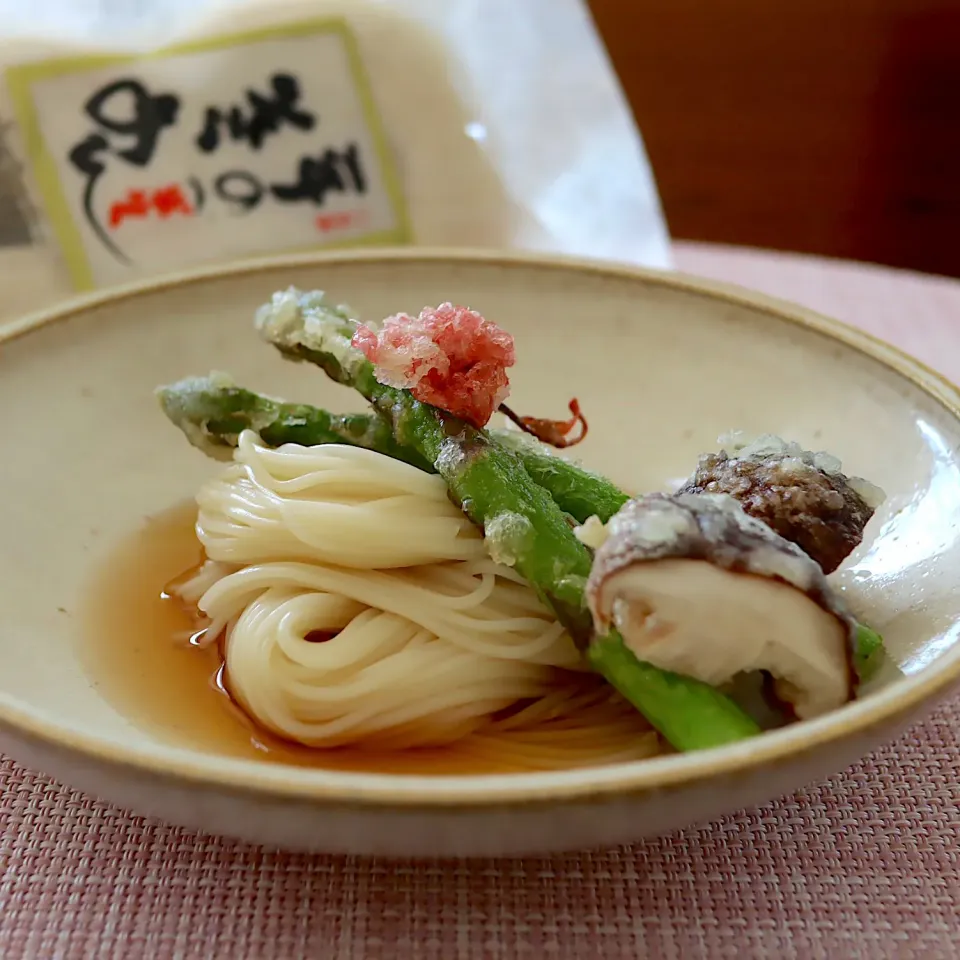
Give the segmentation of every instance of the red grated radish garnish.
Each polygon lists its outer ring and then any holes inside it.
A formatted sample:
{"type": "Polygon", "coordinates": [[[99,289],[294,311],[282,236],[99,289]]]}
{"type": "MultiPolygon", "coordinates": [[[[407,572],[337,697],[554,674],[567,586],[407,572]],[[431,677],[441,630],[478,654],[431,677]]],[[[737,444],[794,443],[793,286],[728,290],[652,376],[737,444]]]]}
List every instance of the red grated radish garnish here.
{"type": "Polygon", "coordinates": [[[506,369],[516,362],[513,336],[474,311],[446,302],[435,308],[424,308],[417,319],[401,313],[385,319],[379,332],[365,326],[358,327],[351,342],[374,364],[376,379],[385,385],[408,389],[416,399],[432,405],[466,421],[477,428],[483,428],[510,392],[506,369]]]}

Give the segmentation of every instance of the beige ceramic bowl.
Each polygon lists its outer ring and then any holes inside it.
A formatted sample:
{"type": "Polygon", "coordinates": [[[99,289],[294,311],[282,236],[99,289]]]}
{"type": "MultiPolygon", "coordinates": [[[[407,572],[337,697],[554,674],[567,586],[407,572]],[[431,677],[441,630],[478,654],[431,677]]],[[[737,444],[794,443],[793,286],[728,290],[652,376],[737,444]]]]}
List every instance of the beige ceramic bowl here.
{"type": "Polygon", "coordinates": [[[0,746],[24,763],[125,807],[187,826],[290,847],[378,854],[500,854],[614,844],[705,819],[782,794],[841,769],[912,722],[960,675],[960,591],[960,397],[954,387],[886,345],[794,306],[687,277],[530,257],[407,251],[286,258],[180,276],[95,297],[0,329],[0,403],[5,425],[0,486],[0,606],[0,746]],[[514,394],[518,409],[561,410],[573,392],[591,415],[591,434],[581,453],[586,462],[635,490],[663,488],[684,474],[723,431],[774,432],[840,455],[849,470],[879,483],[890,495],[861,548],[836,576],[857,611],[883,630],[897,665],[864,699],[828,716],[722,749],[592,770],[504,776],[434,778],[326,772],[208,755],[181,737],[147,732],[112,707],[80,665],[78,611],[91,573],[145,516],[189,496],[214,467],[163,421],[151,392],[156,384],[215,367],[265,391],[343,408],[350,399],[311,370],[281,363],[252,333],[251,313],[273,290],[292,284],[326,289],[370,318],[447,299],[471,304],[516,334],[519,355],[514,394]]]}

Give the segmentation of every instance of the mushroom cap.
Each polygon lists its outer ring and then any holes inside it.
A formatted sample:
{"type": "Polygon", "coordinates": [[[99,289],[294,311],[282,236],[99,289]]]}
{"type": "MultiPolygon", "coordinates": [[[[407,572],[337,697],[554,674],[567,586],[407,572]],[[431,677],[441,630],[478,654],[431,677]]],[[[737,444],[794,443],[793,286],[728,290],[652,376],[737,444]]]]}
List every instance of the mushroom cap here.
{"type": "Polygon", "coordinates": [[[749,444],[734,442],[732,455],[725,450],[701,456],[695,474],[677,491],[684,494],[711,493],[727,494],[737,500],[747,514],[764,522],[784,538],[797,544],[828,573],[833,572],[861,542],[864,529],[884,496],[882,491],[866,481],[842,474],[840,461],[828,454],[809,451],[776,437],[764,436],[749,444]]]}

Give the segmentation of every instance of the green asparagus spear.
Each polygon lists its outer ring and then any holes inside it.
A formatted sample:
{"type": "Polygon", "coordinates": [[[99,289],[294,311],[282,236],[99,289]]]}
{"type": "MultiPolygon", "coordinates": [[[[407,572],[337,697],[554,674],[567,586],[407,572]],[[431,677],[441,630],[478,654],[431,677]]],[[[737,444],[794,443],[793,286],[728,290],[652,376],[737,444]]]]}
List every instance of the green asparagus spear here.
{"type": "Polygon", "coordinates": [[[873,678],[881,667],[886,653],[881,635],[874,630],[858,622],[854,644],[854,664],[859,680],[863,683],[873,678]]]}
{"type": "MultiPolygon", "coordinates": [[[[236,444],[241,430],[254,429],[269,446],[294,443],[308,446],[332,443],[346,443],[371,449],[433,472],[433,464],[395,441],[389,424],[376,414],[335,415],[308,405],[282,403],[237,386],[224,374],[212,374],[207,377],[192,377],[157,390],[165,414],[181,429],[195,446],[214,456],[225,456],[236,444]]],[[[517,431],[488,431],[492,439],[515,452],[532,478],[549,492],[560,508],[581,523],[594,514],[606,523],[629,498],[609,481],[549,452],[537,441],[517,431]]]]}
{"type": "Polygon", "coordinates": [[[658,730],[662,726],[650,718],[657,716],[669,723],[673,739],[667,737],[674,746],[679,742],[688,744],[687,750],[718,745],[751,736],[758,731],[758,725],[732,699],[722,696],[709,699],[702,697],[699,690],[689,678],[656,668],[636,658],[616,632],[612,631],[605,636],[595,637],[587,650],[587,659],[596,672],[601,673],[632,704],[642,703],[644,714],[658,730]]]}
{"type": "Polygon", "coordinates": [[[734,702],[708,684],[655,669],[636,660],[613,632],[595,646],[592,621],[585,604],[584,589],[592,564],[591,552],[575,538],[565,515],[546,490],[532,479],[517,456],[484,433],[437,409],[415,400],[409,392],[377,382],[372,364],[350,344],[356,326],[345,311],[330,307],[320,294],[301,295],[292,290],[279,294],[258,313],[257,324],[262,336],[289,358],[317,363],[333,380],[356,389],[389,421],[395,439],[432,463],[465,513],[484,530],[493,558],[514,565],[562,622],[576,642],[586,649],[592,666],[637,707],[675,748],[685,751],[732,742],[760,732],[758,727],[734,702]]]}
{"type": "Polygon", "coordinates": [[[226,374],[215,373],[205,377],[191,377],[174,384],[158,388],[156,392],[163,410],[170,420],[180,428],[194,446],[219,459],[229,457],[242,431],[249,429],[257,432],[265,443],[271,446],[293,443],[308,446],[336,443],[365,447],[425,469],[432,467],[415,452],[397,443],[388,424],[382,418],[366,414],[333,414],[313,406],[281,402],[236,386],[226,374]]]}
{"type": "Polygon", "coordinates": [[[556,503],[568,514],[581,524],[592,516],[597,516],[604,523],[610,520],[630,498],[607,478],[586,470],[575,463],[549,452],[540,442],[516,430],[504,430],[488,429],[488,434],[501,445],[514,451],[520,459],[529,475],[541,486],[548,490],[556,503]]]}

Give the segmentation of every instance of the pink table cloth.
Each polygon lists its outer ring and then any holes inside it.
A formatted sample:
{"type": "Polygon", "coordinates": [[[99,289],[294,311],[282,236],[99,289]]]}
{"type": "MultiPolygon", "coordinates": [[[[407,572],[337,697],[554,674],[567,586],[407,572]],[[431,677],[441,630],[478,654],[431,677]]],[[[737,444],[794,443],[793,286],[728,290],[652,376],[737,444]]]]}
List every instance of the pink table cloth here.
{"type": "MultiPolygon", "coordinates": [[[[320,958],[330,960],[376,960],[380,958],[728,958],[960,958],[960,699],[953,699],[902,738],[839,775],[792,797],[709,824],[622,849],[558,857],[462,862],[396,862],[270,852],[149,822],[72,791],[5,759],[0,760],[0,954],[5,958],[320,958]]],[[[960,378],[960,282],[844,263],[726,248],[679,244],[676,258],[682,270],[732,281],[805,304],[886,337],[954,378],[960,378]]]]}

